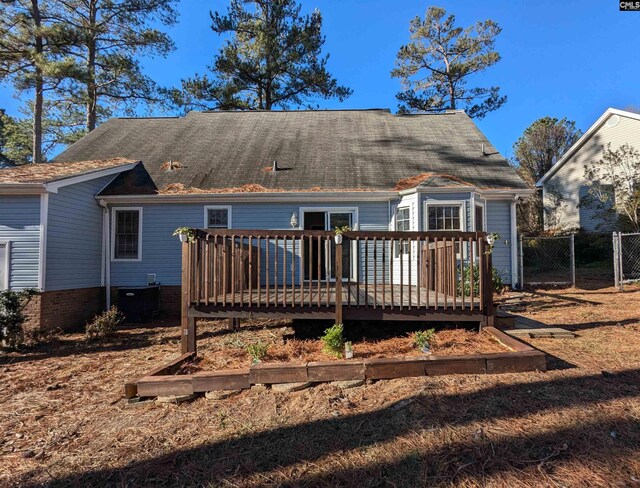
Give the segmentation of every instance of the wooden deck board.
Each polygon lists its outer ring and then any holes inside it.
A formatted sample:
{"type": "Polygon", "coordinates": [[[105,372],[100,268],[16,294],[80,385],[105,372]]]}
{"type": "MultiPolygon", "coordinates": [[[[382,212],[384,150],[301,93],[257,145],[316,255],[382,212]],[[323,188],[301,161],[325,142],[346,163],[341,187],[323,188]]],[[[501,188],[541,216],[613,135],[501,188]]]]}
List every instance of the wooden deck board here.
{"type": "MultiPolygon", "coordinates": [[[[342,295],[342,302],[344,307],[349,308],[357,307],[376,308],[390,308],[393,302],[395,308],[417,308],[426,309],[429,302],[429,308],[433,309],[436,304],[438,308],[453,309],[453,297],[431,291],[416,286],[402,285],[394,285],[393,291],[389,285],[369,285],[367,292],[362,286],[359,291],[356,286],[343,286],[342,295]],[[418,301],[418,290],[420,294],[418,301]]],[[[208,303],[220,305],[233,303],[237,306],[261,304],[260,308],[282,306],[297,308],[301,306],[310,307],[318,307],[318,293],[320,297],[320,308],[336,306],[336,289],[334,283],[330,287],[328,293],[324,283],[319,293],[316,284],[309,291],[309,285],[296,285],[293,289],[289,284],[285,291],[281,286],[276,290],[272,285],[267,293],[266,289],[256,290],[244,290],[229,294],[209,297],[208,303]]],[[[462,307],[461,297],[458,296],[456,310],[472,310],[470,297],[465,297],[465,308],[462,307]]],[[[481,301],[474,296],[473,309],[478,310],[481,301]]],[[[207,303],[203,298],[200,303],[207,303]]]]}

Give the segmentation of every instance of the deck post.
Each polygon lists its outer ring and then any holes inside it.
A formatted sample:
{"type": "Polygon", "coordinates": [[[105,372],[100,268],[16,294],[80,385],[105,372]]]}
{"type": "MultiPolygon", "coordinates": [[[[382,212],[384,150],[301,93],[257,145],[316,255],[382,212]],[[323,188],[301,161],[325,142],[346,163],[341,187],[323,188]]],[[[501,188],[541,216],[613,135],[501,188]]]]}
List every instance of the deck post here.
{"type": "Polygon", "coordinates": [[[191,298],[191,264],[190,247],[191,247],[190,243],[186,241],[182,243],[182,283],[181,290],[182,294],[181,305],[181,350],[182,354],[195,351],[190,349],[190,331],[189,310],[191,298]]]}
{"type": "Polygon", "coordinates": [[[335,309],[335,313],[336,317],[335,322],[337,324],[343,324],[342,295],[342,258],[343,246],[341,242],[336,244],[335,261],[335,272],[336,288],[335,309]]]}
{"type": "Polygon", "coordinates": [[[494,299],[493,278],[492,252],[488,252],[484,257],[484,262],[486,263],[485,272],[485,279],[484,292],[486,296],[482,298],[485,300],[485,311],[487,319],[486,326],[494,326],[495,320],[495,313],[493,299],[494,299]]]}

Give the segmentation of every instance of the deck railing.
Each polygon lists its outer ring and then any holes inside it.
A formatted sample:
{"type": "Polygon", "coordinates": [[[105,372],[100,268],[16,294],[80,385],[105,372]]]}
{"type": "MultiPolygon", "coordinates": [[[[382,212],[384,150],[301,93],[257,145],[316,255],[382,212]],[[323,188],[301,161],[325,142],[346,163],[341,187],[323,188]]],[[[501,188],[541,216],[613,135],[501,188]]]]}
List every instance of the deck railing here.
{"type": "Polygon", "coordinates": [[[491,260],[485,232],[345,232],[340,243],[336,243],[334,232],[287,230],[244,230],[208,229],[196,231],[196,240],[183,246],[183,288],[186,306],[206,306],[215,310],[304,309],[335,308],[336,320],[342,320],[342,308],[363,308],[421,312],[438,311],[479,312],[485,315],[492,314],[491,260]]]}

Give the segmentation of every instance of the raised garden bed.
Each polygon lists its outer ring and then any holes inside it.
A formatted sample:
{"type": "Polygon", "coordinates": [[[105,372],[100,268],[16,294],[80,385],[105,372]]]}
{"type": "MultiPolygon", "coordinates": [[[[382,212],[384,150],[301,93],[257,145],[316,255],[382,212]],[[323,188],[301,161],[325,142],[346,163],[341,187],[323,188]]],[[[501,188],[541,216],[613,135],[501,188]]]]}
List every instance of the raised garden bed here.
{"type": "MultiPolygon", "coordinates": [[[[344,360],[334,358],[321,351],[321,344],[316,340],[311,341],[296,339],[284,341],[272,330],[272,350],[263,362],[253,365],[242,344],[241,334],[226,334],[230,342],[224,349],[227,356],[222,363],[221,354],[216,354],[217,341],[213,341],[208,348],[202,349],[203,359],[194,361],[194,356],[184,355],[125,387],[127,398],[167,395],[184,395],[209,391],[246,389],[256,384],[269,384],[355,380],[373,380],[417,376],[432,376],[450,374],[475,374],[521,372],[547,369],[544,354],[492,327],[485,327],[482,335],[470,331],[456,330],[438,332],[432,344],[433,355],[424,355],[413,346],[409,337],[398,337],[373,341],[366,340],[354,344],[354,359],[344,360]]],[[[249,331],[256,341],[256,331],[249,331]]]]}

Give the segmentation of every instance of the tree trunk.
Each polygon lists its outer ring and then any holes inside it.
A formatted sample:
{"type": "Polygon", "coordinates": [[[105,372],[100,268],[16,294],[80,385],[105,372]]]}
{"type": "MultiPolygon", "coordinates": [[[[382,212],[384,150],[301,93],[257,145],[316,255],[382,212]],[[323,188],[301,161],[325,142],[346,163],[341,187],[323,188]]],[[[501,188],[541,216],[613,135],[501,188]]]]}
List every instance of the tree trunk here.
{"type": "Polygon", "coordinates": [[[44,97],[43,96],[43,89],[44,85],[42,68],[41,65],[44,46],[41,30],[41,18],[38,0],[31,0],[33,20],[35,27],[35,50],[37,58],[34,63],[35,77],[35,95],[33,111],[33,128],[32,151],[32,163],[41,163],[43,159],[42,156],[42,126],[44,97]]]}
{"type": "Polygon", "coordinates": [[[92,1],[89,6],[89,23],[91,27],[90,33],[87,44],[87,80],[86,89],[87,93],[86,108],[86,129],[89,133],[96,128],[97,112],[97,104],[98,98],[96,80],[96,53],[97,49],[96,44],[96,25],[97,13],[96,2],[92,1]]]}

